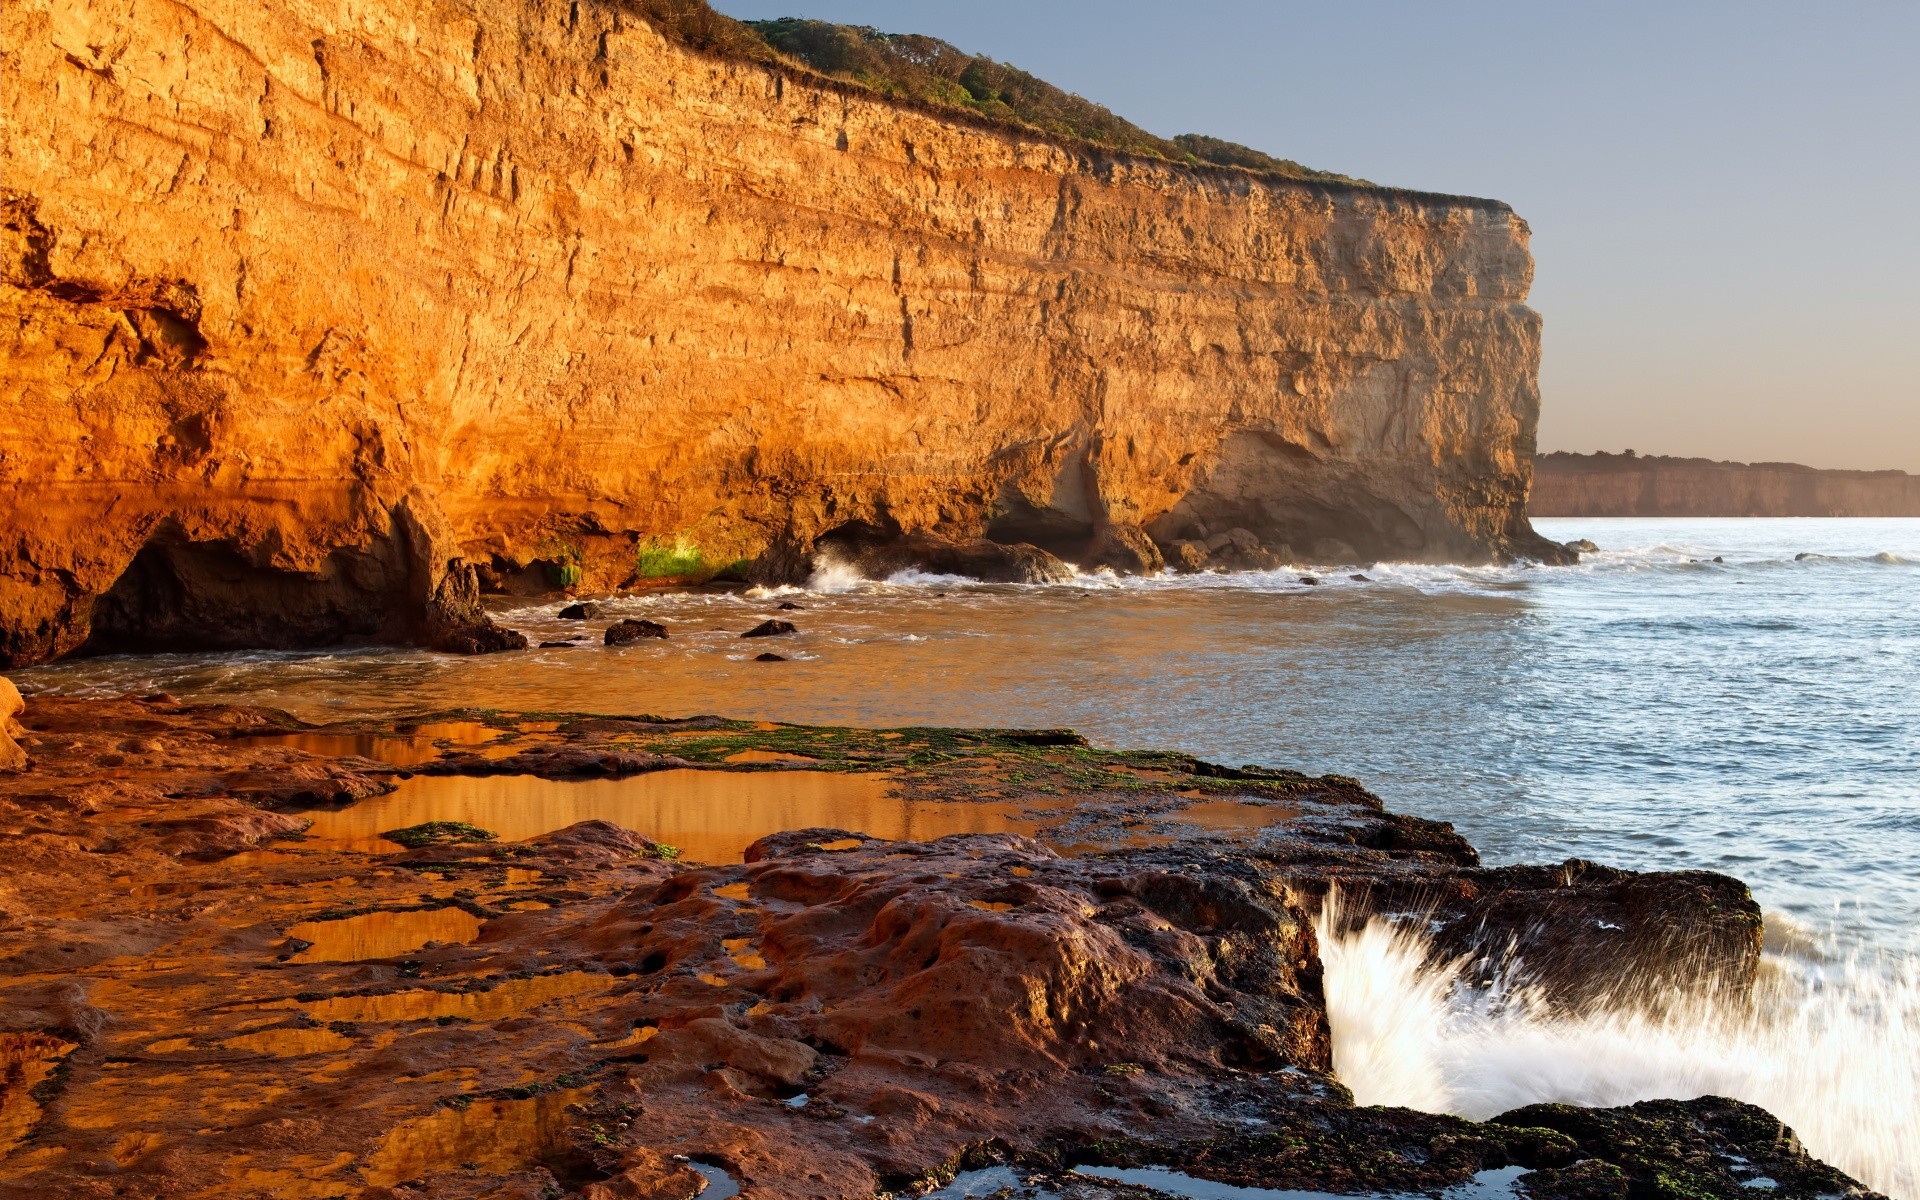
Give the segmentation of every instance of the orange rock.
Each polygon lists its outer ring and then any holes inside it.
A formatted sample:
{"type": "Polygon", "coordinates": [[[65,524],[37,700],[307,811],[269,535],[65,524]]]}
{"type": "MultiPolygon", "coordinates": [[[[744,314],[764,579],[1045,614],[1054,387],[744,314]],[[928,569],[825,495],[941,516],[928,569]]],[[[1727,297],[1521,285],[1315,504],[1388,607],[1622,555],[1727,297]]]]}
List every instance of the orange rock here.
{"type": "Polygon", "coordinates": [[[476,651],[514,644],[479,619],[477,589],[604,588],[707,575],[742,562],[764,577],[805,574],[815,545],[850,527],[969,545],[978,536],[1142,570],[1194,531],[1244,527],[1272,545],[1348,544],[1360,556],[1471,558],[1546,552],[1523,515],[1538,404],[1539,318],[1523,304],[1532,273],[1525,223],[1498,202],[1279,178],[1130,157],[899,106],[785,66],[708,58],[670,42],[622,5],[227,0],[19,0],[0,19],[14,58],[0,83],[0,381],[0,666],[44,660],[82,645],[185,648],[381,639],[476,651]]]}
{"type": "Polygon", "coordinates": [[[16,687],[10,680],[0,675],[0,772],[23,769],[28,764],[28,755],[15,739],[23,734],[24,730],[16,718],[24,710],[24,702],[16,687]]]}

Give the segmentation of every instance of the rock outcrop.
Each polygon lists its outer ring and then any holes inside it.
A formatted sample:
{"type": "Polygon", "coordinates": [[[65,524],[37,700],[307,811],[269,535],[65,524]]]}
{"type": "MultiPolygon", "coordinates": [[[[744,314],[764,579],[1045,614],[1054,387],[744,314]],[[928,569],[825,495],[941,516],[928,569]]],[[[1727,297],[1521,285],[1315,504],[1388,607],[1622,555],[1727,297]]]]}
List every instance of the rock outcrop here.
{"type": "Polygon", "coordinates": [[[1163,546],[1239,528],[1276,553],[1465,559],[1557,552],[1526,525],[1539,342],[1525,224],[1503,204],[1145,159],[913,107],[793,67],[700,54],[611,0],[292,5],[282,0],[18,0],[2,14],[0,221],[0,664],[33,662],[81,649],[310,644],[361,637],[489,649],[474,592],[615,587],[733,572],[794,579],[834,535],[1032,545],[1060,557],[1152,569],[1163,546]]]}
{"type": "Polygon", "coordinates": [[[1705,967],[1736,989],[1753,981],[1759,909],[1738,881],[1697,872],[1632,875],[1587,866],[1486,868],[1448,826],[1390,813],[1352,779],[1208,764],[1176,753],[1100,751],[1064,731],[814,728],[716,720],[465,713],[310,729],[271,709],[39,696],[26,716],[33,770],[0,781],[0,1196],[503,1198],[693,1196],[693,1166],[732,1173],[747,1198],[919,1196],[958,1167],[1011,1161],[1044,1197],[1115,1200],[1142,1194],[1067,1169],[1171,1165],[1217,1183],[1359,1195],[1440,1191],[1485,1170],[1524,1166],[1533,1197],[1744,1196],[1764,1178],[1782,1200],[1868,1196],[1760,1109],[1714,1099],[1603,1111],[1540,1105],[1489,1122],[1356,1104],[1338,1080],[1318,908],[1329,886],[1425,924],[1442,955],[1514,949],[1569,1006],[1632,978],[1691,988],[1705,967]],[[741,786],[793,770],[837,772],[849,791],[882,777],[927,833],[982,825],[989,809],[1028,830],[889,841],[845,827],[765,831],[778,817],[751,804],[717,806],[697,820],[737,838],[721,861],[686,862],[636,806],[637,830],[552,809],[547,831],[517,840],[450,818],[389,830],[373,844],[335,842],[316,822],[396,786],[474,784],[476,773],[613,778],[669,770],[741,786]]]}
{"type": "Polygon", "coordinates": [[[1899,471],[1824,470],[1791,463],[1743,463],[1692,458],[1555,452],[1536,458],[1530,513],[1542,517],[1920,517],[1920,477],[1899,471]]]}

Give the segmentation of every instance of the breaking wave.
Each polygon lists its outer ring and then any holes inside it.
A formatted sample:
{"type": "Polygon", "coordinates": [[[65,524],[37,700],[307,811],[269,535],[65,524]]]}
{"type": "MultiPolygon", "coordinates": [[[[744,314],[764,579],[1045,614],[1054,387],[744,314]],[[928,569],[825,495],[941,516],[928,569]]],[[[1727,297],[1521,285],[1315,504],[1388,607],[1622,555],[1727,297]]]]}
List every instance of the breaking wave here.
{"type": "Polygon", "coordinates": [[[1790,952],[1768,953],[1752,1004],[1681,995],[1656,1008],[1623,1006],[1579,1014],[1554,1011],[1522,985],[1517,964],[1506,973],[1509,983],[1482,988],[1468,984],[1464,963],[1438,960],[1421,927],[1375,917],[1356,930],[1341,916],[1337,897],[1329,901],[1318,922],[1336,1073],[1361,1104],[1402,1106],[1483,1120],[1524,1105],[1549,1101],[1608,1108],[1648,1099],[1726,1096],[1764,1107],[1797,1131],[1809,1152],[1898,1200],[1920,1198],[1920,967],[1910,955],[1844,956],[1802,929],[1772,940],[1790,952]]]}

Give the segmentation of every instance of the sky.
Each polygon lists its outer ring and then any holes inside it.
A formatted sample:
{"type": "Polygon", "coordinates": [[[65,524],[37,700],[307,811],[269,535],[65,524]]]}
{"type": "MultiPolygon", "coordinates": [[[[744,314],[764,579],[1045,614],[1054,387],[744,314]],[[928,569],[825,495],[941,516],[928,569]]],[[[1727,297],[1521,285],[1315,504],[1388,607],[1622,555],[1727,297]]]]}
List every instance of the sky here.
{"type": "Polygon", "coordinates": [[[1181,0],[715,0],[733,17],[803,16],[932,35],[1022,68],[1101,104],[1159,135],[1202,132],[1378,183],[1501,198],[1531,224],[1537,269],[1531,303],[1545,317],[1541,450],[1616,450],[1920,472],[1920,0],[1823,3],[1535,0],[1181,0]]]}

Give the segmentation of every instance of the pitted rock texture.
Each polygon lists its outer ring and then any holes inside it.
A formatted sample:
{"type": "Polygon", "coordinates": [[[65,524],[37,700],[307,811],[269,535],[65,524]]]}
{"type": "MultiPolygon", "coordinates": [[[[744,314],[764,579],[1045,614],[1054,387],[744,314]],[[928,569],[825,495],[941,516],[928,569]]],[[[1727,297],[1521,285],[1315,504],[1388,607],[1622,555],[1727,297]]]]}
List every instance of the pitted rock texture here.
{"type": "Polygon", "coordinates": [[[919,1194],[956,1168],[1009,1160],[1051,1194],[1097,1200],[1137,1193],[1061,1173],[1076,1164],[1175,1166],[1220,1182],[1358,1194],[1438,1190],[1488,1168],[1531,1167],[1535,1196],[1656,1195],[1639,1182],[1684,1173],[1690,1194],[1741,1197],[1741,1182],[1763,1171],[1793,1200],[1862,1193],[1849,1179],[1809,1161],[1776,1120],[1723,1100],[1605,1112],[1530,1109],[1492,1123],[1355,1105],[1333,1077],[1314,911],[1329,885],[1399,910],[1421,895],[1443,953],[1562,947],[1545,982],[1573,994],[1602,974],[1671,974],[1669,929],[1694,930],[1688,952],[1746,979],[1757,910],[1737,881],[1691,873],[1630,876],[1597,868],[1485,868],[1447,826],[1389,813],[1352,779],[1207,764],[1177,753],[1100,751],[1065,730],[866,730],[694,719],[468,712],[313,728],[266,708],[32,696],[20,720],[32,766],[0,783],[0,1196],[590,1200],[694,1195],[693,1163],[723,1166],[751,1199],[919,1194]],[[589,819],[528,838],[396,838],[355,850],[304,837],[306,813],[369,802],[408,773],[617,777],[693,767],[731,779],[798,768],[884,776],[920,812],[988,799],[1045,815],[1031,836],[1002,832],[894,842],[843,829],[798,829],[759,837],[734,864],[683,862],[645,830],[589,819]],[[1240,805],[1245,825],[1221,829],[1204,813],[1240,805]]]}
{"type": "Polygon", "coordinates": [[[1551,555],[1524,518],[1538,398],[1526,225],[1501,203],[1180,167],[908,109],[797,69],[699,56],[609,0],[292,5],[282,0],[18,0],[3,11],[0,288],[0,666],[95,648],[402,640],[491,648],[443,630],[470,620],[470,589],[605,588],[733,572],[804,576],[821,539],[850,530],[971,545],[976,537],[1139,570],[1159,566],[1155,544],[1239,528],[1261,544],[1364,558],[1551,555]]]}

